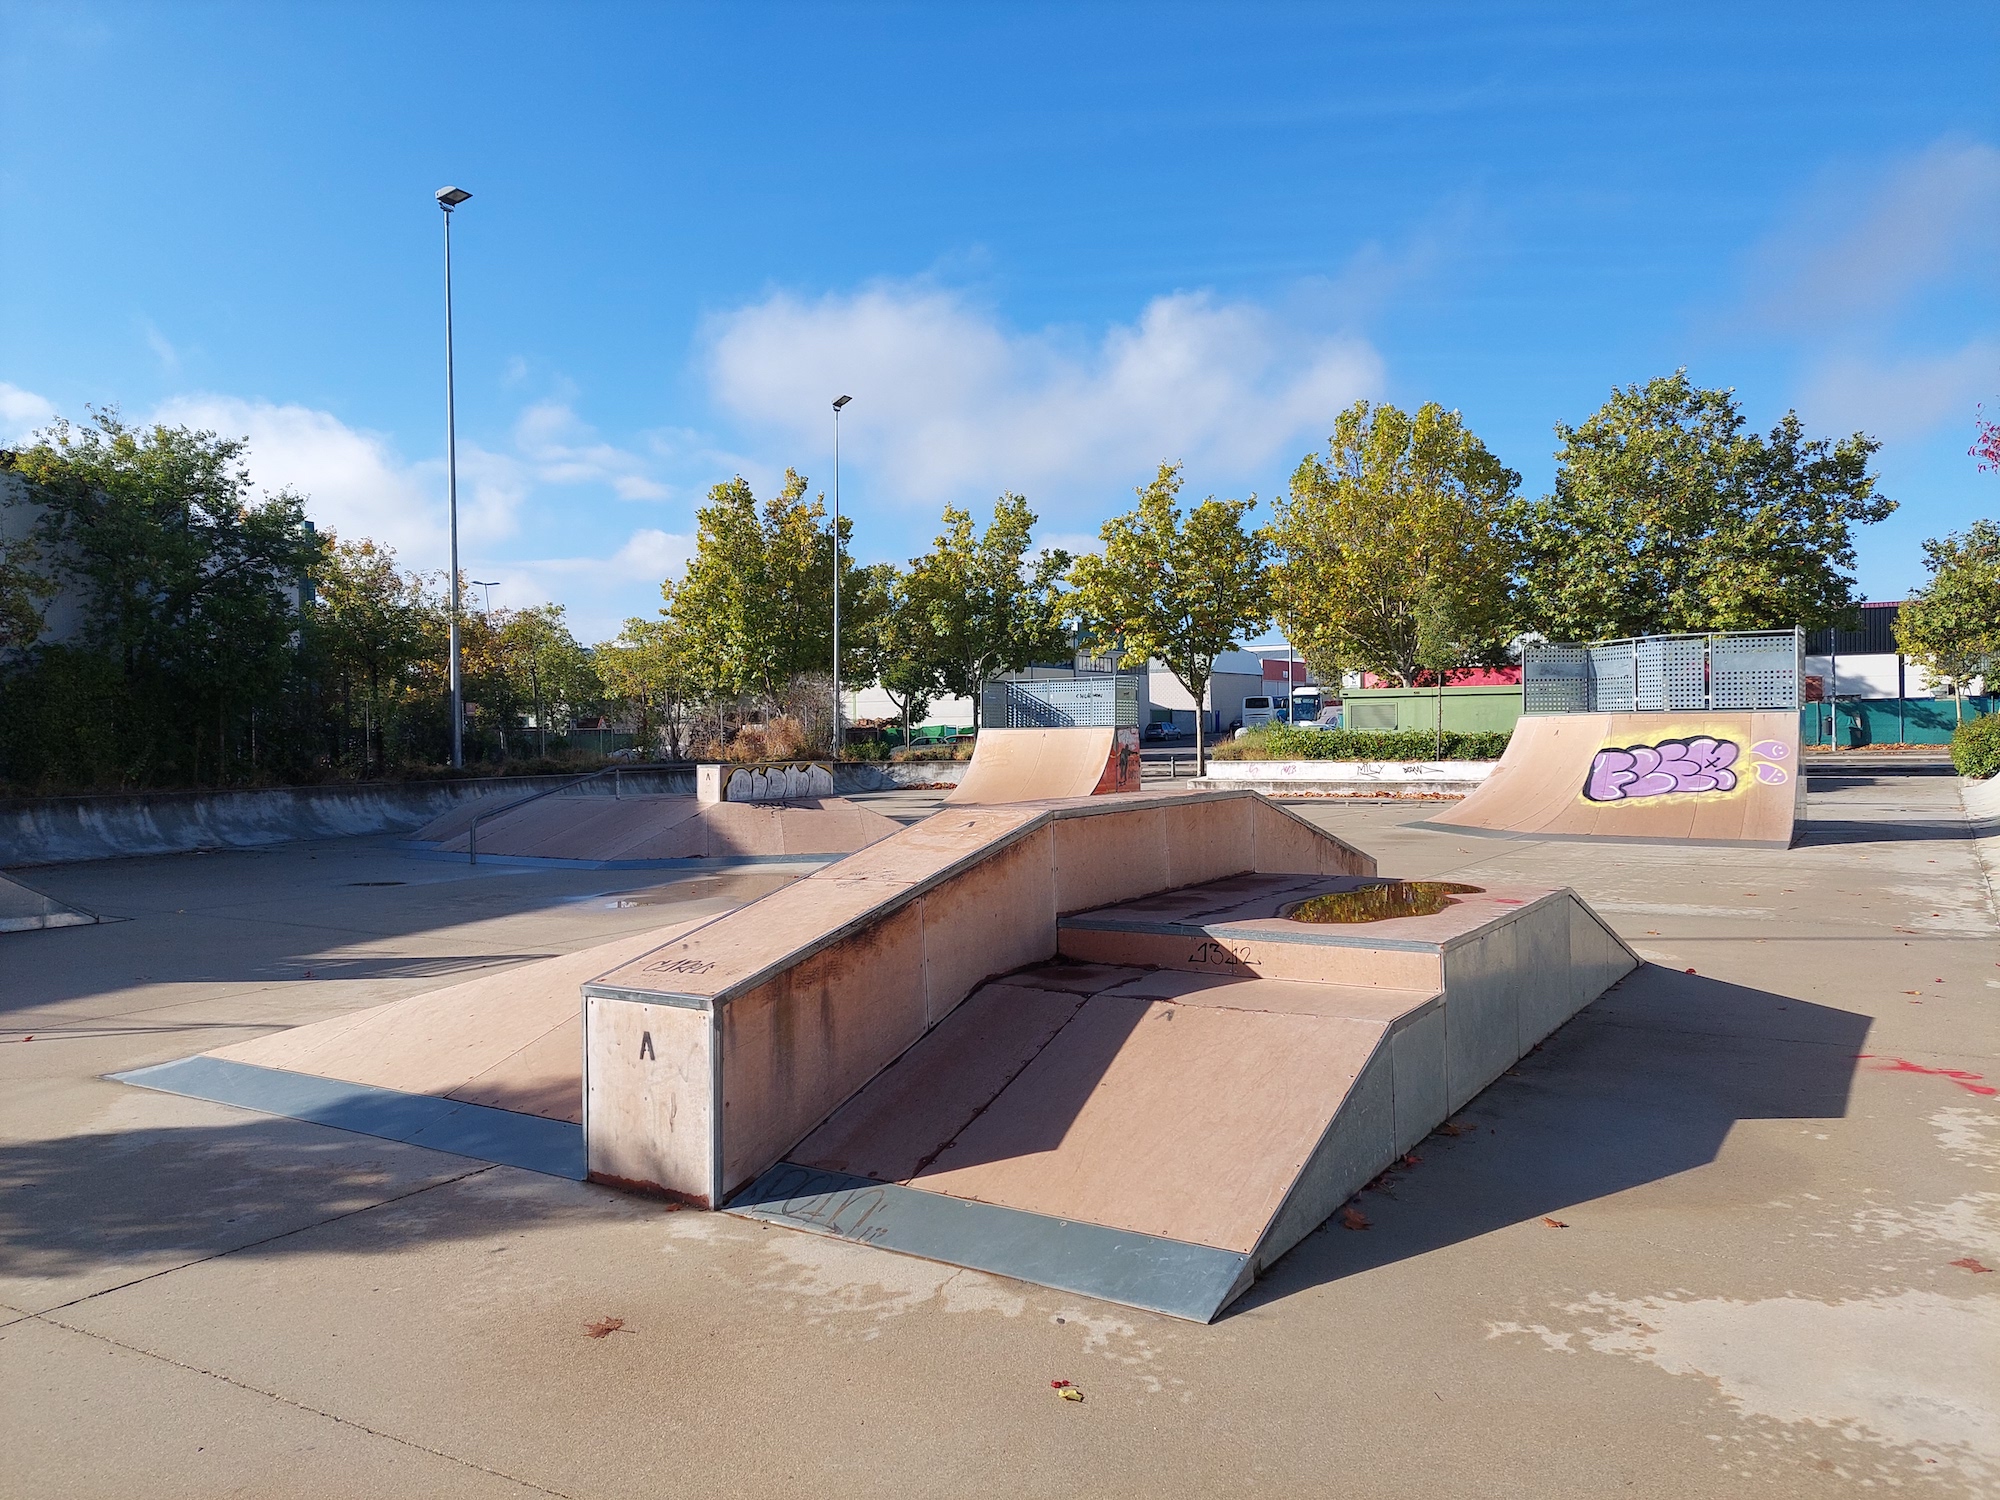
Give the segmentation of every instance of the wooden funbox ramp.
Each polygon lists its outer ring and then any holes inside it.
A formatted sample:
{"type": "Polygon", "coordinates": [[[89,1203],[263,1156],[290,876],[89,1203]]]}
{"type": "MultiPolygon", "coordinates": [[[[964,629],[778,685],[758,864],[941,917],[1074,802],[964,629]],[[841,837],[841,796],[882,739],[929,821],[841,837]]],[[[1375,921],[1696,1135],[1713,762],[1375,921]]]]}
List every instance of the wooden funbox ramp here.
{"type": "Polygon", "coordinates": [[[595,1180],[1205,1322],[1355,1192],[1638,961],[1569,890],[1431,888],[1378,880],[1369,857],[1255,792],[1230,790],[953,808],[628,961],[583,985],[587,1164],[595,1180]],[[1318,923],[1288,915],[1317,896],[1341,913],[1390,912],[1378,920],[1318,923]]]}
{"type": "Polygon", "coordinates": [[[1520,718],[1498,766],[1466,800],[1413,826],[1457,833],[1562,840],[1596,840],[1789,847],[1805,817],[1806,795],[1797,710],[1528,714],[1520,718]]]}

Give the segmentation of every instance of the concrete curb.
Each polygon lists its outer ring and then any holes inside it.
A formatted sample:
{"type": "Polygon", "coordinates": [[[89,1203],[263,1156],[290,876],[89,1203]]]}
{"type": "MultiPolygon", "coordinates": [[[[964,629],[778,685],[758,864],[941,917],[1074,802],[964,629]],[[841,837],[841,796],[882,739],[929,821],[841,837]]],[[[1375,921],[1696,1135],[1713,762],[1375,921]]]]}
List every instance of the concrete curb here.
{"type": "Polygon", "coordinates": [[[1246,788],[1273,796],[1329,798],[1463,798],[1479,788],[1491,774],[1498,761],[1426,762],[1240,761],[1210,761],[1206,775],[1189,782],[1196,788],[1246,788]]]}
{"type": "Polygon", "coordinates": [[[2000,776],[1987,779],[1960,778],[1959,784],[1962,803],[1971,829],[1976,855],[1985,872],[1989,905],[1996,919],[2000,921],[2000,776]]]}

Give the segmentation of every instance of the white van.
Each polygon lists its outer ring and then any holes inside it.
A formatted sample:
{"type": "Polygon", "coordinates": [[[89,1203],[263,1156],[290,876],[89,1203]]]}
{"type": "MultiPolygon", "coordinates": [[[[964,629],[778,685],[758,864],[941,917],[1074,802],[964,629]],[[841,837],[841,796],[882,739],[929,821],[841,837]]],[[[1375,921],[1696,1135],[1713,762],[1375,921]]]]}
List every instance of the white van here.
{"type": "Polygon", "coordinates": [[[1246,730],[1258,725],[1275,721],[1280,723],[1288,721],[1289,700],[1282,696],[1248,696],[1243,701],[1243,725],[1246,730]]]}

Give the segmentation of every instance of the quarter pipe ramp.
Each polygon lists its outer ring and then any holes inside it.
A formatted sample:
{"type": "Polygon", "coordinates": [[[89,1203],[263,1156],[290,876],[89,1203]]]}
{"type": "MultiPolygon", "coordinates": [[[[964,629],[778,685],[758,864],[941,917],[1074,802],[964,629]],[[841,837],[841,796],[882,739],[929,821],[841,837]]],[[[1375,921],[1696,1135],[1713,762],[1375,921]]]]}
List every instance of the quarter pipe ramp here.
{"type": "Polygon", "coordinates": [[[991,805],[1138,791],[1142,780],[1137,729],[1118,727],[982,729],[975,743],[974,755],[959,786],[946,798],[947,802],[991,805]]]}
{"type": "Polygon", "coordinates": [[[1520,719],[1503,757],[1484,784],[1460,803],[1412,826],[1455,833],[1554,840],[1596,840],[1788,847],[1805,817],[1805,787],[1796,710],[1529,714],[1520,719]]]}

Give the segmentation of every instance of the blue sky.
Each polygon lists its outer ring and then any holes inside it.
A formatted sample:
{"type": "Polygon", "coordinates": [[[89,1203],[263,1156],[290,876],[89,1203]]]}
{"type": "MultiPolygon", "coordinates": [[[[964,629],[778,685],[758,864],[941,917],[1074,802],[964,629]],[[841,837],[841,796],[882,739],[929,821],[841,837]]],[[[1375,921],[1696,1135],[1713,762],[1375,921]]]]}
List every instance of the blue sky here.
{"type": "Polygon", "coordinates": [[[455,226],[464,565],[504,603],[561,600],[587,640],[658,606],[657,581],[685,557],[706,487],[740,470],[764,493],[789,464],[829,482],[831,396],[854,394],[843,432],[843,498],[867,561],[922,551],[943,504],[1027,493],[1050,538],[1081,546],[1164,457],[1185,462],[1191,491],[1271,496],[1356,396],[1453,405],[1536,494],[1550,483],[1553,421],[1583,419],[1613,387],[1686,365],[1702,384],[1734,386],[1759,428],[1796,406],[1814,434],[1873,432],[1896,516],[1861,539],[1865,593],[1894,598],[1921,578],[1920,540],[2000,510],[2000,480],[1966,458],[1976,403],[2000,414],[2000,12],[1989,5],[1369,6],[184,4],[0,8],[0,441],[92,402],[252,437],[254,476],[306,490],[323,525],[392,542],[411,566],[442,566],[442,347],[436,187],[473,191],[455,226]]]}

